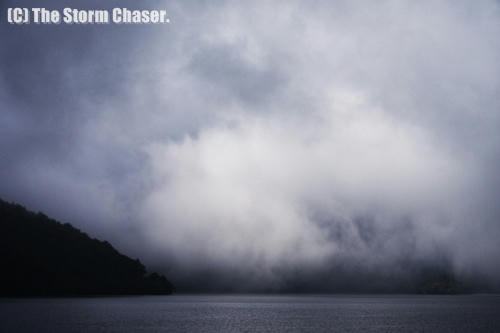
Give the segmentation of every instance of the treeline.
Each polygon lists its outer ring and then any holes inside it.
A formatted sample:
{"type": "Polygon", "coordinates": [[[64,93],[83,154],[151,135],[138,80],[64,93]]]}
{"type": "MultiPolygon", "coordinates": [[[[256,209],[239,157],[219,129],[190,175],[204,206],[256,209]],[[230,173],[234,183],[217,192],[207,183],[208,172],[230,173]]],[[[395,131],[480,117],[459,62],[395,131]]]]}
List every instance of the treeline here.
{"type": "Polygon", "coordinates": [[[144,294],[171,294],[174,286],[163,276],[153,273],[148,275],[144,266],[138,259],[134,260],[120,253],[107,242],[94,239],[67,223],[62,224],[41,213],[30,212],[20,205],[8,203],[0,199],[0,257],[2,265],[0,281],[0,296],[58,296],[144,294]]]}

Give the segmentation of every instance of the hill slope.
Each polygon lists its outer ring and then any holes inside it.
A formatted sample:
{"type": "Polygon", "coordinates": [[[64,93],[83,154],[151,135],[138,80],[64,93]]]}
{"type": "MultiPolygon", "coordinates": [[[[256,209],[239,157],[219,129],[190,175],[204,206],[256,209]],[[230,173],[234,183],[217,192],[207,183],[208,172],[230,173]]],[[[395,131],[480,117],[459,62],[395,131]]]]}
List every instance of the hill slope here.
{"type": "Polygon", "coordinates": [[[30,212],[20,205],[8,203],[0,199],[0,259],[3,265],[0,280],[0,296],[53,296],[76,295],[117,294],[170,294],[174,288],[166,278],[155,273],[146,276],[146,269],[139,260],[134,260],[120,253],[107,242],[94,239],[67,223],[63,224],[49,218],[43,214],[30,212]]]}

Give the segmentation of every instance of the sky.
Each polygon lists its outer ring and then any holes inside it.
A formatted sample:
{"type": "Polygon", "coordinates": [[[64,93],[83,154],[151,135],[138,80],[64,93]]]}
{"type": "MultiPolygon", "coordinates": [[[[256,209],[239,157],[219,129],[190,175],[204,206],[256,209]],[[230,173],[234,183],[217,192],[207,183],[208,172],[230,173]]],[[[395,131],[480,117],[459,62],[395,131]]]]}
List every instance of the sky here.
{"type": "Polygon", "coordinates": [[[143,1],[139,8],[136,1],[6,1],[0,3],[0,197],[72,224],[95,237],[108,240],[122,252],[167,275],[183,291],[371,291],[404,290],[429,270],[441,270],[500,288],[500,169],[500,3],[496,1],[298,1],[143,1]],[[162,25],[11,25],[6,22],[7,7],[99,8],[166,9],[171,23],[162,25]]]}

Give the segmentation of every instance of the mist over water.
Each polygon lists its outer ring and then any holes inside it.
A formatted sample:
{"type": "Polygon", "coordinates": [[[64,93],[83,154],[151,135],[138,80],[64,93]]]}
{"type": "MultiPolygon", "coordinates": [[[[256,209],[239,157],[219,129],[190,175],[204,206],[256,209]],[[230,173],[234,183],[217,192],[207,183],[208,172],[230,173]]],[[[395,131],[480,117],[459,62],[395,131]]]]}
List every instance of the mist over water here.
{"type": "MultiPolygon", "coordinates": [[[[143,6],[166,7],[172,22],[167,26],[12,26],[2,22],[0,60],[0,147],[1,151],[0,196],[71,223],[93,235],[110,240],[120,250],[167,274],[180,290],[269,291],[388,291],[411,290],[430,272],[447,273],[497,289],[500,275],[496,262],[500,252],[499,194],[500,126],[500,9],[498,1],[431,1],[335,2],[259,1],[243,4],[219,1],[209,6],[202,1],[164,2],[148,2],[143,6]]],[[[103,4],[91,1],[81,5],[86,8],[103,4]]]]}

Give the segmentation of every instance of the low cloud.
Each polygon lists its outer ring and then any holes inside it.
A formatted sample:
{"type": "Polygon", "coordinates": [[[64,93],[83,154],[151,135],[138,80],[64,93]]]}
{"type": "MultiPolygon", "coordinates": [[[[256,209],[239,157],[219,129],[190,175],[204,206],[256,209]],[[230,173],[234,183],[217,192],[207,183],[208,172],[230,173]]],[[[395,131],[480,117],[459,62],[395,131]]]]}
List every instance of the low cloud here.
{"type": "Polygon", "coordinates": [[[184,290],[269,290],[292,289],[317,290],[368,290],[370,283],[387,291],[392,283],[411,284],[417,273],[428,268],[451,271],[461,276],[476,276],[495,284],[500,273],[493,263],[500,252],[497,240],[500,235],[498,199],[500,150],[498,95],[500,87],[500,8],[495,0],[472,4],[466,1],[382,2],[375,5],[347,1],[303,3],[291,1],[237,4],[221,1],[209,6],[196,0],[179,3],[147,2],[148,7],[166,6],[172,22],[167,26],[13,26],[2,22],[0,101],[0,146],[1,150],[0,195],[74,224],[94,235],[108,239],[120,249],[165,272],[184,290]]]}

